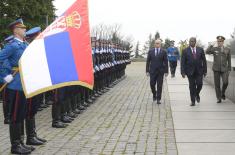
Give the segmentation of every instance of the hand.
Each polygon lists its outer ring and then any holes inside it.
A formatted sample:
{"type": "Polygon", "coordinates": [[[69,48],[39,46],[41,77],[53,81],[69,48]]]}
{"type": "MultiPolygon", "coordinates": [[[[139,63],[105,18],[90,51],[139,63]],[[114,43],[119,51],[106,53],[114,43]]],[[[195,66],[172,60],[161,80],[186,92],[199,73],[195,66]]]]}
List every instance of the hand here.
{"type": "Polygon", "coordinates": [[[165,73],[165,77],[169,76],[168,75],[168,73],[165,73]]]}
{"type": "Polygon", "coordinates": [[[10,74],[5,77],[4,78],[4,79],[6,83],[10,83],[13,79],[13,78],[12,74],[10,74]]]}
{"type": "Polygon", "coordinates": [[[185,78],[185,74],[182,74],[182,78],[185,78]]]}
{"type": "Polygon", "coordinates": [[[149,72],[146,72],[146,76],[149,77],[150,73],[149,75],[149,72]]]}

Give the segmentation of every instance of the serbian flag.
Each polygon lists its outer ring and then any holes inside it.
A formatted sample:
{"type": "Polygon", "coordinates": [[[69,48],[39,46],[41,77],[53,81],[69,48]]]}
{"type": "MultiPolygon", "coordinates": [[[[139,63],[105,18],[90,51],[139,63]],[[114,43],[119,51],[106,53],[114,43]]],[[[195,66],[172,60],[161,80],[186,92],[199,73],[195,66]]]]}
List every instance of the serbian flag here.
{"type": "Polygon", "coordinates": [[[59,17],[50,25],[27,47],[22,56],[19,63],[21,79],[22,84],[25,95],[28,98],[49,90],[71,85],[81,85],[88,88],[92,89],[94,81],[93,72],[92,55],[91,51],[90,38],[90,34],[88,16],[88,4],[87,0],[77,0],[74,4],[67,9],[63,15],[59,17]]]}

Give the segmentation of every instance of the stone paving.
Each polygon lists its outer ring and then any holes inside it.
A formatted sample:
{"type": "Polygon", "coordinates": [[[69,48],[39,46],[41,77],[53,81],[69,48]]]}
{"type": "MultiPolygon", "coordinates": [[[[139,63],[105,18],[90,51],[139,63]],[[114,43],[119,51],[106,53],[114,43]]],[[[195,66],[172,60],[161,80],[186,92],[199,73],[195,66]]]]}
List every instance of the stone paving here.
{"type": "MultiPolygon", "coordinates": [[[[31,153],[34,155],[77,155],[79,154],[84,155],[88,154],[95,155],[119,155],[123,154],[152,155],[178,155],[177,149],[172,118],[172,114],[169,99],[168,89],[165,80],[162,100],[162,104],[158,105],[152,101],[152,97],[149,84],[149,79],[145,75],[145,62],[135,62],[128,66],[126,72],[127,77],[106,93],[97,99],[94,104],[81,114],[65,129],[55,129],[51,127],[51,108],[47,108],[37,114],[36,119],[38,134],[39,136],[47,139],[48,141],[45,145],[36,147],[36,150],[31,153]]],[[[2,104],[1,103],[0,114],[0,154],[3,155],[9,154],[10,150],[9,135],[8,126],[3,124],[2,104]]]]}

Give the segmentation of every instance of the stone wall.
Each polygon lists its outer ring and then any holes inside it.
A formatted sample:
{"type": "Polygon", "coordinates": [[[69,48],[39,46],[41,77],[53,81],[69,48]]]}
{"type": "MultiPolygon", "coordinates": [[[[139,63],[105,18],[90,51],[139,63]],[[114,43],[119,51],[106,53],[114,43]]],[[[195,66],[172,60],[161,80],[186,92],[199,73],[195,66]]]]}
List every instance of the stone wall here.
{"type": "MultiPolygon", "coordinates": [[[[227,97],[233,101],[234,103],[235,101],[235,57],[233,57],[232,60],[232,70],[229,76],[229,85],[226,92],[226,97],[227,97]]],[[[207,55],[207,75],[205,79],[204,80],[211,85],[214,86],[214,77],[212,69],[213,59],[213,57],[207,55]]]]}

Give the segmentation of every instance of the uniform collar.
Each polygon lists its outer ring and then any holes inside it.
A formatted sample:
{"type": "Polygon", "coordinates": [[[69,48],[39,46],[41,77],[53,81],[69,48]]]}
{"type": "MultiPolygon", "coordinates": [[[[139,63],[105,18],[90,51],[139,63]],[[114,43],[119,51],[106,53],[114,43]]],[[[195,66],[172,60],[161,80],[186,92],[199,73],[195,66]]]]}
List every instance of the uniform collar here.
{"type": "Polygon", "coordinates": [[[20,38],[15,37],[14,39],[15,39],[20,42],[23,43],[25,41],[18,39],[20,38]]]}

